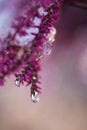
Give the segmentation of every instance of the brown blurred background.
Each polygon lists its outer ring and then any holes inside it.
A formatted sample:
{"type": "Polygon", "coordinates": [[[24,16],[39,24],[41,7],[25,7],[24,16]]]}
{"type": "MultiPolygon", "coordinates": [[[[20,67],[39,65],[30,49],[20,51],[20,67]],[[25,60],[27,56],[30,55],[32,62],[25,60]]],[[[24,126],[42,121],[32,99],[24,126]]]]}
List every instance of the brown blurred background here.
{"type": "Polygon", "coordinates": [[[79,2],[78,3],[82,2],[80,3],[87,3],[87,0],[65,0],[65,2],[70,2],[75,3],[79,2]]]}
{"type": "Polygon", "coordinates": [[[60,19],[56,28],[57,30],[56,42],[53,48],[53,52],[50,56],[45,58],[42,62],[42,73],[41,71],[42,79],[42,93],[40,97],[40,102],[36,104],[32,103],[29,97],[29,88],[24,87],[18,88],[14,85],[14,80],[16,79],[12,76],[9,77],[4,87],[0,89],[0,130],[87,130],[87,10],[78,8],[71,5],[67,5],[65,4],[63,11],[62,11],[60,19]]]}

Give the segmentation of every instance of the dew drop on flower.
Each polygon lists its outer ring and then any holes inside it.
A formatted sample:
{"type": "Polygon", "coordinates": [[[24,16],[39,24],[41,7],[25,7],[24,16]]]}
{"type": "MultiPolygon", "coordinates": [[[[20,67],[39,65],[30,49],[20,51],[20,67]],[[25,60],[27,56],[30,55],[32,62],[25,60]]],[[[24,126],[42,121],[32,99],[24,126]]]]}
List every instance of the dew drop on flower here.
{"type": "Polygon", "coordinates": [[[56,29],[53,27],[51,27],[50,30],[50,32],[47,37],[48,41],[48,42],[53,43],[55,41],[56,29]]]}
{"type": "Polygon", "coordinates": [[[52,51],[52,47],[50,46],[45,45],[43,48],[43,55],[50,55],[52,51]]]}
{"type": "Polygon", "coordinates": [[[15,80],[15,85],[19,87],[20,87],[20,79],[19,78],[15,80]]]}
{"type": "Polygon", "coordinates": [[[32,102],[36,103],[39,102],[39,95],[37,91],[33,91],[35,92],[31,94],[31,98],[32,102]]]}
{"type": "Polygon", "coordinates": [[[56,29],[53,27],[51,27],[50,33],[53,35],[57,34],[56,33],[56,29]]]}

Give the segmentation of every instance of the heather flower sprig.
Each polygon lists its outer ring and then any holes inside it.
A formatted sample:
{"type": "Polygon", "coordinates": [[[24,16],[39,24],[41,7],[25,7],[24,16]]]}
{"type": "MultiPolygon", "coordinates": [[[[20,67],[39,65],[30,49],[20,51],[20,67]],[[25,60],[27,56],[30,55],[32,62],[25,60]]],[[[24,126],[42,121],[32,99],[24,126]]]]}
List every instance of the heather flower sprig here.
{"type": "Polygon", "coordinates": [[[35,5],[35,2],[31,8],[26,8],[25,12],[22,15],[15,19],[15,20],[12,25],[12,30],[4,40],[3,39],[4,45],[2,45],[2,39],[0,42],[0,56],[1,54],[0,61],[0,85],[3,85],[3,83],[5,79],[5,77],[12,73],[14,73],[16,77],[15,83],[19,88],[22,84],[26,83],[27,86],[31,85],[31,97],[33,102],[35,102],[39,101],[38,94],[41,93],[41,89],[38,84],[40,84],[40,79],[38,74],[41,69],[40,64],[41,59],[45,56],[43,55],[48,55],[52,52],[51,51],[55,38],[56,30],[54,27],[54,23],[57,18],[58,18],[62,1],[61,0],[59,1],[57,0],[53,2],[49,2],[49,5],[44,7],[39,3],[35,5]]]}

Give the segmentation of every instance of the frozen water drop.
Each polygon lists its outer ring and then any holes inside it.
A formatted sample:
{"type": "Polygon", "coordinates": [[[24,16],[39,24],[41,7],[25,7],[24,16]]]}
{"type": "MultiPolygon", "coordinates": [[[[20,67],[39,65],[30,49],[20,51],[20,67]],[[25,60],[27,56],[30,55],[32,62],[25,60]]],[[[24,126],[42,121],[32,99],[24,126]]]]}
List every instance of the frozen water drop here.
{"type": "Polygon", "coordinates": [[[35,92],[31,94],[31,98],[32,102],[36,103],[39,102],[39,95],[37,91],[33,91],[35,92]]]}

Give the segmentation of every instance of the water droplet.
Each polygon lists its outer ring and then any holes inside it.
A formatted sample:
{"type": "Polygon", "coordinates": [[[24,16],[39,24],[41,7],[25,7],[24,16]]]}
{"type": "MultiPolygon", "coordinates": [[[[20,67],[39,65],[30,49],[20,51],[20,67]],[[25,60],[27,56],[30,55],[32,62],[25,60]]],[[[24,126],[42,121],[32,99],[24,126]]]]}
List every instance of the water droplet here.
{"type": "Polygon", "coordinates": [[[53,27],[52,28],[51,26],[50,31],[46,37],[46,41],[44,42],[43,49],[43,54],[46,55],[50,55],[50,54],[52,51],[52,47],[55,40],[56,29],[53,27]]]}
{"type": "Polygon", "coordinates": [[[20,87],[20,83],[21,85],[20,80],[18,77],[15,81],[15,85],[19,87],[20,87]]]}
{"type": "Polygon", "coordinates": [[[52,42],[51,43],[55,41],[56,29],[53,27],[51,27],[50,32],[47,36],[47,37],[48,42],[52,42]]]}
{"type": "Polygon", "coordinates": [[[50,33],[52,34],[50,35],[55,35],[56,33],[56,29],[53,27],[51,27],[50,33]]]}
{"type": "Polygon", "coordinates": [[[36,103],[39,102],[39,96],[38,92],[34,90],[34,93],[31,94],[31,98],[32,102],[36,103]]]}
{"type": "Polygon", "coordinates": [[[49,37],[48,41],[52,44],[55,40],[55,38],[53,37],[49,37]]]}
{"type": "Polygon", "coordinates": [[[50,46],[45,45],[43,48],[43,55],[50,55],[52,51],[52,47],[50,46]]]}

